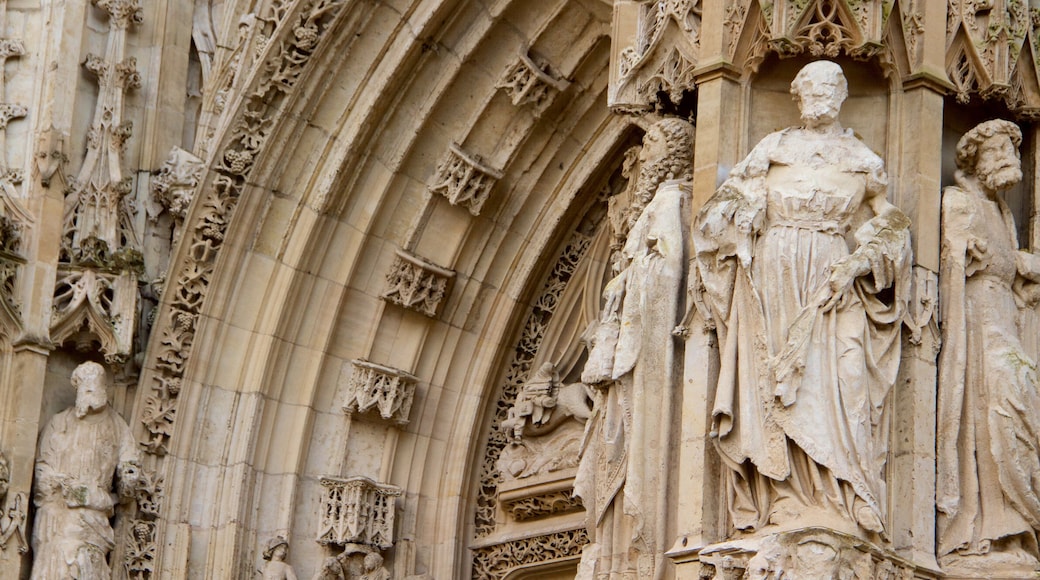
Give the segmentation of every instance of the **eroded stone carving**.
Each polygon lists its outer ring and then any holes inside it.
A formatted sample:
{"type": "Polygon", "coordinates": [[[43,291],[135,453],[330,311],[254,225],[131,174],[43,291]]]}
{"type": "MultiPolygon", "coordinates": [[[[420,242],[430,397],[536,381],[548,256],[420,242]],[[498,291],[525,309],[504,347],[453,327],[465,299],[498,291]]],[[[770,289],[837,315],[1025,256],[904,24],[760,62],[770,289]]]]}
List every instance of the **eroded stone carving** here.
{"type": "Polygon", "coordinates": [[[608,283],[603,293],[605,305],[592,334],[592,345],[582,375],[582,382],[596,387],[595,404],[574,487],[588,513],[587,526],[593,547],[586,552],[584,568],[597,574],[652,578],[673,538],[667,537],[668,504],[676,398],[681,380],[675,363],[676,343],[671,333],[685,311],[689,186],[685,182],[692,174],[693,128],[687,121],[669,117],[652,125],[644,137],[639,174],[632,197],[631,226],[618,263],[621,271],[608,283]]]}
{"type": "Polygon", "coordinates": [[[416,311],[430,317],[436,317],[442,301],[447,293],[449,284],[456,274],[452,271],[438,266],[402,250],[397,250],[395,260],[387,276],[387,287],[382,296],[384,300],[416,311]]]}
{"type": "Polygon", "coordinates": [[[376,412],[384,419],[400,425],[407,425],[417,381],[417,377],[401,370],[358,359],[352,361],[352,372],[349,380],[343,409],[347,414],[376,412]]]}
{"type": "Polygon", "coordinates": [[[573,495],[572,488],[568,488],[512,498],[500,498],[501,503],[515,521],[524,521],[559,514],[579,511],[584,507],[580,498],[573,495]]]}
{"type": "Polygon", "coordinates": [[[484,580],[504,579],[514,570],[526,564],[559,562],[578,559],[584,547],[588,546],[588,538],[585,528],[546,534],[478,548],[474,550],[472,578],[484,580]]]}
{"type": "Polygon", "coordinates": [[[117,503],[133,499],[140,477],[139,455],[128,425],[107,403],[105,368],[96,363],[86,361],[73,371],[71,381],[77,390],[76,405],[54,416],[44,429],[40,437],[35,470],[34,502],[37,508],[32,540],[34,555],[32,574],[33,580],[48,580],[59,578],[107,579],[112,576],[106,557],[114,546],[114,533],[110,521],[117,503]]]}
{"type": "Polygon", "coordinates": [[[887,453],[886,398],[898,371],[901,322],[910,287],[909,219],[885,199],[887,179],[882,160],[836,120],[848,88],[840,66],[819,60],[801,69],[791,86],[806,126],[775,132],[761,141],[698,213],[693,240],[709,316],[717,329],[722,360],[710,431],[722,460],[731,526],[747,532],[785,523],[810,521],[853,534],[885,534],[885,482],[882,475],[887,453]],[[862,208],[873,215],[867,222],[857,224],[855,214],[862,208]],[[851,250],[845,236],[854,231],[855,245],[851,250]]]}
{"type": "Polygon", "coordinates": [[[1014,70],[1031,24],[1029,9],[1025,2],[988,2],[977,0],[949,0],[947,16],[947,73],[954,84],[958,102],[967,103],[972,92],[977,92],[986,99],[995,96],[1007,97],[1009,93],[1014,70]]]}
{"type": "Polygon", "coordinates": [[[158,173],[152,181],[152,192],[156,203],[148,207],[148,218],[155,221],[162,209],[169,211],[178,225],[182,224],[204,168],[202,160],[190,153],[178,147],[174,147],[158,173]]]}
{"type": "Polygon", "coordinates": [[[913,580],[916,568],[889,551],[882,550],[855,537],[820,528],[807,528],[763,537],[716,544],[700,552],[700,560],[711,567],[707,577],[717,580],[839,579],[847,580],[913,580]]]}
{"type": "Polygon", "coordinates": [[[938,556],[945,571],[957,574],[1007,574],[1028,577],[1039,567],[1036,531],[1040,529],[1040,455],[1035,434],[1040,430],[1040,397],[1036,361],[1021,344],[1016,323],[1020,304],[1035,305],[1039,296],[1034,289],[1040,280],[1040,257],[1019,249],[1013,217],[999,193],[1023,179],[1017,150],[1022,138],[1017,126],[1007,121],[995,120],[978,125],[961,138],[957,147],[956,185],[944,188],[942,206],[941,296],[943,307],[943,347],[940,357],[937,464],[938,556]]]}
{"type": "Polygon", "coordinates": [[[392,577],[389,571],[383,565],[384,560],[382,555],[375,549],[369,546],[348,543],[340,554],[325,559],[313,580],[388,580],[392,577]]]}
{"type": "Polygon", "coordinates": [[[267,545],[263,553],[264,563],[261,576],[263,580],[297,580],[297,577],[292,567],[284,561],[288,555],[289,543],[283,536],[277,536],[268,541],[267,545]]]}
{"type": "Polygon", "coordinates": [[[8,460],[4,454],[0,452],[0,510],[0,550],[7,550],[10,544],[13,549],[22,554],[27,552],[29,547],[25,537],[25,524],[27,516],[26,510],[27,506],[25,494],[17,493],[9,499],[8,494],[10,482],[10,469],[8,460]]]}
{"type": "Polygon", "coordinates": [[[500,81],[496,84],[496,88],[504,89],[510,97],[513,104],[517,106],[531,105],[536,111],[543,109],[551,102],[553,94],[564,91],[570,83],[559,78],[548,63],[536,56],[525,51],[520,54],[519,60],[508,68],[500,81]]]}
{"type": "Polygon", "coordinates": [[[432,193],[443,195],[453,205],[465,207],[472,215],[478,216],[495,183],[503,176],[502,172],[485,165],[480,156],[467,154],[458,144],[451,143],[448,152],[438,166],[436,174],[427,189],[432,193]]]}
{"type": "Polygon", "coordinates": [[[395,512],[394,498],[402,495],[402,490],[396,486],[378,483],[362,476],[346,478],[322,477],[321,482],[323,489],[319,527],[317,541],[322,544],[331,545],[360,544],[379,549],[387,549],[393,545],[393,531],[395,512]]]}

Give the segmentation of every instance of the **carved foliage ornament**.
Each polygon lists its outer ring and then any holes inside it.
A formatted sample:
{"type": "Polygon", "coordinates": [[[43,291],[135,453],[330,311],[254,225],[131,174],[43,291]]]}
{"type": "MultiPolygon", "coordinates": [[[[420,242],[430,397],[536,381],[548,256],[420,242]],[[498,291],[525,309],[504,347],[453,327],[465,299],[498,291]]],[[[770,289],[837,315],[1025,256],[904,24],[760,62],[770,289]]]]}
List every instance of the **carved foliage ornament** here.
{"type": "Polygon", "coordinates": [[[322,477],[321,481],[322,489],[319,528],[317,539],[320,544],[331,545],[361,544],[381,549],[392,548],[395,513],[395,498],[402,494],[402,490],[396,486],[378,483],[361,476],[347,478],[322,477]]]}
{"type": "Polygon", "coordinates": [[[160,455],[166,454],[176,415],[178,396],[186,362],[190,356],[197,322],[231,216],[255,161],[264,149],[276,120],[285,114],[284,107],[298,83],[304,76],[310,60],[346,4],[345,0],[305,0],[286,7],[283,21],[286,25],[273,30],[276,35],[265,46],[266,55],[241,108],[230,121],[231,133],[215,175],[199,192],[197,219],[186,227],[184,243],[189,247],[189,259],[173,274],[164,295],[168,305],[156,326],[158,346],[153,352],[155,372],[150,380],[151,393],[147,395],[141,420],[148,433],[143,444],[148,452],[160,455]]]}
{"type": "Polygon", "coordinates": [[[431,193],[443,195],[451,204],[467,208],[473,216],[479,215],[482,207],[487,200],[496,181],[502,178],[502,173],[484,164],[480,156],[467,154],[459,145],[451,143],[448,152],[438,166],[436,174],[428,188],[431,193]]]}
{"type": "Polygon", "coordinates": [[[474,550],[473,568],[472,575],[474,579],[487,580],[507,578],[513,570],[525,565],[575,560],[580,557],[582,549],[589,541],[586,530],[580,529],[551,533],[479,548],[474,550]]]}

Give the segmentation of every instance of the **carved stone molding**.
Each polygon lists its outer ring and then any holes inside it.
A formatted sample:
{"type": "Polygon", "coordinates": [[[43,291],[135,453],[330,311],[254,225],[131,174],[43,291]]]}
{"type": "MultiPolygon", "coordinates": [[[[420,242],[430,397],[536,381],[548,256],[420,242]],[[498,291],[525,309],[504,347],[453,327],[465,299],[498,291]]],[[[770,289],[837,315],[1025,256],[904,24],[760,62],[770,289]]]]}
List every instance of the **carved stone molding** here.
{"type": "Polygon", "coordinates": [[[789,532],[711,545],[701,550],[699,557],[706,569],[702,577],[718,580],[739,580],[745,578],[848,578],[882,580],[912,580],[916,578],[937,578],[934,572],[918,568],[891,552],[849,535],[823,528],[805,528],[789,532]]]}
{"type": "Polygon", "coordinates": [[[494,544],[474,549],[472,578],[484,580],[500,579],[508,577],[511,572],[521,567],[529,567],[536,564],[547,564],[579,560],[582,550],[589,540],[585,528],[551,533],[494,544]]]}
{"type": "Polygon", "coordinates": [[[584,507],[581,498],[573,495],[573,469],[570,476],[534,484],[518,481],[504,483],[498,498],[499,503],[509,517],[514,521],[525,521],[563,514],[583,511],[584,507]]]}
{"type": "Polygon", "coordinates": [[[409,414],[418,378],[404,371],[359,359],[352,361],[352,373],[349,381],[343,409],[346,414],[377,413],[382,419],[401,425],[406,425],[409,420],[409,414]]]}
{"type": "Polygon", "coordinates": [[[258,74],[249,76],[251,83],[244,91],[243,103],[227,121],[230,129],[218,156],[219,162],[211,179],[199,188],[194,222],[184,225],[184,243],[191,249],[189,258],[171,274],[164,290],[165,309],[153,332],[157,346],[145,366],[155,370],[147,380],[148,389],[140,419],[146,432],[142,445],[150,454],[165,455],[176,421],[177,403],[186,364],[191,355],[198,317],[204,304],[217,259],[239,198],[256,159],[266,148],[272,129],[286,112],[286,106],[300,81],[305,78],[312,57],[327,39],[327,33],[348,3],[344,0],[302,0],[286,6],[280,21],[286,25],[272,28],[272,35],[257,54],[258,74]]]}
{"type": "Polygon", "coordinates": [[[321,477],[322,492],[319,527],[317,540],[320,544],[333,545],[359,544],[386,550],[394,545],[393,532],[395,512],[395,498],[402,494],[402,490],[396,486],[378,483],[360,475],[347,478],[321,477]]]}
{"type": "Polygon", "coordinates": [[[525,51],[520,54],[520,58],[508,68],[500,81],[496,84],[496,88],[501,88],[509,95],[513,104],[517,106],[531,105],[537,110],[543,109],[551,102],[553,94],[564,91],[569,84],[558,76],[547,62],[525,51]]]}
{"type": "Polygon", "coordinates": [[[386,277],[387,286],[381,297],[386,301],[418,312],[430,317],[436,317],[441,303],[446,296],[450,282],[454,278],[455,273],[402,250],[397,250],[395,259],[386,277]]]}
{"type": "Polygon", "coordinates": [[[451,143],[448,152],[438,166],[436,174],[428,187],[429,192],[442,195],[453,205],[466,207],[473,216],[479,215],[482,207],[488,198],[495,183],[504,176],[501,172],[484,164],[480,156],[467,154],[458,144],[451,143]]]}

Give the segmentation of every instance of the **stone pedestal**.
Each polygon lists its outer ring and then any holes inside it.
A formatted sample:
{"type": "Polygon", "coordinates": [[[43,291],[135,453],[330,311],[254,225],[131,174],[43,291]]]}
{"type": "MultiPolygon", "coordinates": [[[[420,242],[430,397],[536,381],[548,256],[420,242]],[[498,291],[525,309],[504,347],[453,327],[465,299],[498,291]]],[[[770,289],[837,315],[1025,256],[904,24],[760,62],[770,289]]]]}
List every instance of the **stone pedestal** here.
{"type": "Polygon", "coordinates": [[[717,580],[775,580],[818,580],[831,579],[854,580],[896,580],[929,579],[941,577],[936,571],[923,569],[900,557],[893,551],[853,536],[825,528],[809,527],[709,545],[700,551],[699,558],[702,564],[702,577],[717,580]]]}

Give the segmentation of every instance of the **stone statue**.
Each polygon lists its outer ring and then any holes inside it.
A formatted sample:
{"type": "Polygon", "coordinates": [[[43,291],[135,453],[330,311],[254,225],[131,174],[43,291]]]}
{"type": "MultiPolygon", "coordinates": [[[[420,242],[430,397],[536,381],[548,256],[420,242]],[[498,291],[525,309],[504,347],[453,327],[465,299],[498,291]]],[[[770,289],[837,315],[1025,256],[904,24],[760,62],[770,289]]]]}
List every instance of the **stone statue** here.
{"type": "Polygon", "coordinates": [[[363,561],[364,569],[364,573],[360,576],[360,580],[390,580],[391,576],[388,570],[383,566],[383,557],[377,552],[371,552],[365,556],[363,561]]]}
{"type": "Polygon", "coordinates": [[[15,493],[12,499],[7,497],[10,484],[10,470],[9,463],[5,455],[0,451],[0,550],[5,550],[12,541],[18,553],[26,553],[28,549],[24,534],[26,515],[25,511],[26,507],[25,493],[15,493]]]}
{"type": "Polygon", "coordinates": [[[586,425],[585,442],[573,490],[586,507],[590,544],[583,553],[582,574],[593,574],[597,578],[652,578],[663,569],[663,553],[674,539],[667,535],[669,480],[674,434],[675,412],[681,372],[672,331],[685,310],[688,225],[688,188],[681,182],[692,177],[693,126],[683,120],[668,117],[652,125],[644,137],[638,176],[631,196],[630,227],[619,259],[613,260],[621,270],[604,289],[605,306],[597,326],[590,332],[592,344],[581,380],[597,389],[593,413],[586,425]]]}
{"type": "Polygon", "coordinates": [[[95,362],[85,362],[72,372],[71,383],[77,390],[76,405],[55,415],[45,427],[40,437],[35,469],[34,502],[37,508],[32,538],[34,554],[32,580],[50,580],[58,578],[107,579],[112,577],[107,557],[114,546],[114,535],[111,523],[116,503],[121,500],[132,500],[140,477],[139,453],[126,421],[107,405],[105,368],[95,362]],[[115,478],[117,493],[112,493],[115,478]]]}
{"type": "Polygon", "coordinates": [[[266,562],[263,567],[261,579],[265,580],[297,580],[297,577],[292,567],[285,562],[288,552],[289,545],[286,539],[281,536],[277,536],[269,540],[266,548],[263,553],[263,558],[266,562]]]}
{"type": "Polygon", "coordinates": [[[768,134],[738,166],[697,215],[693,232],[697,268],[704,290],[705,315],[717,330],[721,361],[711,429],[722,463],[731,526],[742,531],[779,530],[818,525],[864,537],[884,536],[885,463],[887,450],[886,402],[898,370],[901,320],[909,290],[911,261],[909,219],[886,199],[887,178],[882,160],[836,120],[847,93],[847,82],[839,65],[821,60],[803,67],[790,87],[799,107],[804,125],[768,134]]]}
{"type": "Polygon", "coordinates": [[[1040,257],[1019,249],[1013,217],[999,193],[1023,179],[1018,152],[1022,137],[1019,128],[1009,121],[993,120],[974,127],[958,142],[956,184],[944,189],[942,203],[942,244],[940,285],[944,342],[940,357],[937,450],[938,557],[944,569],[987,575],[1006,565],[1029,577],[1038,564],[1036,531],[1040,529],[1040,451],[1040,397],[1036,362],[1023,349],[1016,324],[1020,301],[1029,285],[1040,281],[1040,257]]]}

